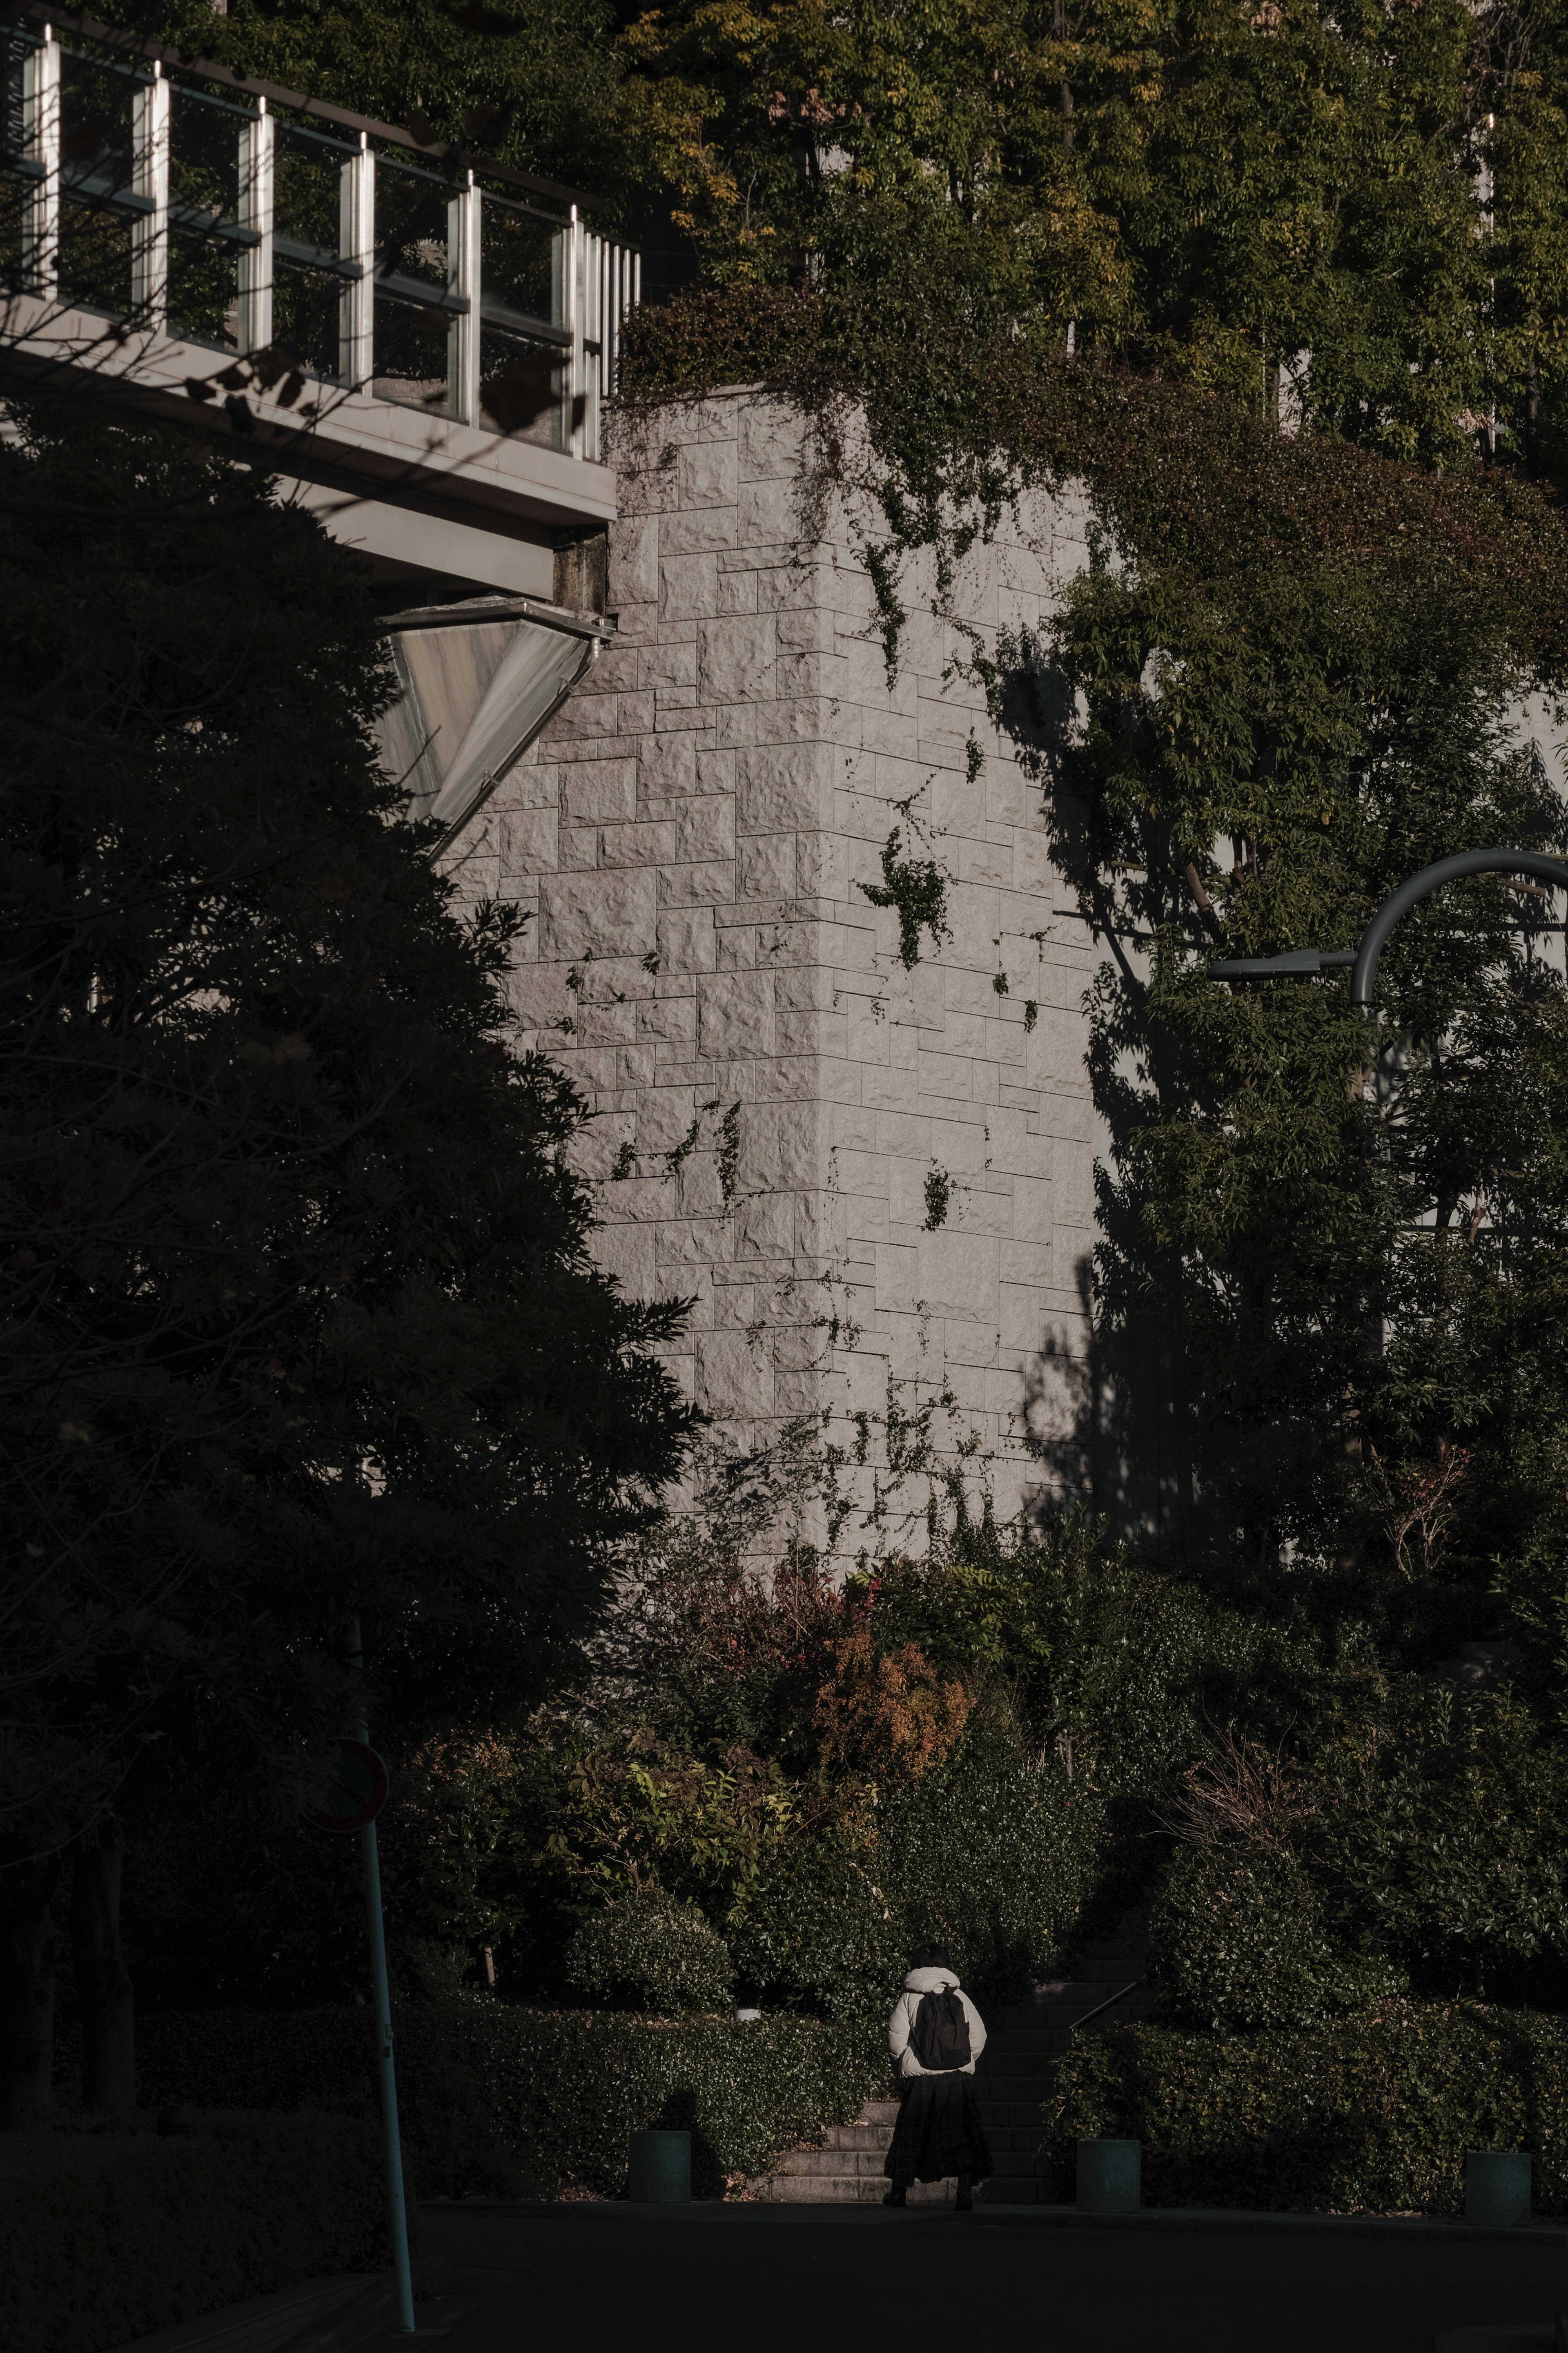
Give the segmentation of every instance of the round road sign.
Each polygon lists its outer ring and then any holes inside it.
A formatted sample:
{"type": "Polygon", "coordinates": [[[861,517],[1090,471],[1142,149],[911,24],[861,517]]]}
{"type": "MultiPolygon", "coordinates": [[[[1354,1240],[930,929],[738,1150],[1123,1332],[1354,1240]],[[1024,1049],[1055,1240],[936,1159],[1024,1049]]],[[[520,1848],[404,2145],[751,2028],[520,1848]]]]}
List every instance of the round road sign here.
{"type": "Polygon", "coordinates": [[[356,1739],[341,1738],[332,1760],[333,1778],[323,1807],[308,1810],[307,1820],[319,1829],[332,1832],[354,1832],[367,1826],[380,1813],[388,1794],[388,1775],[383,1760],[369,1746],[356,1739]]]}

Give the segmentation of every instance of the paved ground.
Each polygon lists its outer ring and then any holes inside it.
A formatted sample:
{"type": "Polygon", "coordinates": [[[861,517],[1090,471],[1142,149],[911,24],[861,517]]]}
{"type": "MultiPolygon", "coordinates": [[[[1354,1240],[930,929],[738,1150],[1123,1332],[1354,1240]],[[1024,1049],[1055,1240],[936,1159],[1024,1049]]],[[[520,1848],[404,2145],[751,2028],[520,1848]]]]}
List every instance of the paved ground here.
{"type": "Polygon", "coordinates": [[[1568,2306],[1568,2232],[1473,2232],[1416,2224],[1345,2225],[1288,2218],[1139,2217],[1115,2223],[1003,2213],[741,2206],[654,2209],[590,2203],[490,2213],[423,2211],[421,2270],[445,2292],[419,2305],[421,2333],[441,2331],[445,2353],[624,2353],[682,2342],[687,2353],[946,2353],[989,2343],[1000,2353],[1432,2353],[1436,2334],[1483,2323],[1543,2322],[1568,2306]]]}

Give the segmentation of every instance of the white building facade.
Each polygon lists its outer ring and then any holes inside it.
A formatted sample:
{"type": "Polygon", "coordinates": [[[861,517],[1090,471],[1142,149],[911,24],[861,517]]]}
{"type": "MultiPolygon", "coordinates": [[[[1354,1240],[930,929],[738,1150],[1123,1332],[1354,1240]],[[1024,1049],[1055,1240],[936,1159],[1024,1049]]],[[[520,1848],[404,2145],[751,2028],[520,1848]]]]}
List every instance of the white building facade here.
{"type": "MultiPolygon", "coordinates": [[[[890,681],[867,551],[879,521],[862,486],[826,478],[826,434],[772,396],[744,387],[623,417],[609,443],[619,512],[609,536],[607,636],[565,702],[449,843],[442,859],[464,899],[506,896],[533,911],[512,988],[526,1038],[571,1072],[593,1113],[578,1157],[596,1193],[601,1259],[636,1295],[692,1303],[672,1364],[691,1396],[742,1448],[768,1444],[794,1419],[815,1417],[868,1499],[910,1451],[991,1494],[1000,1514],[1082,1482],[1074,1451],[1086,1413],[1093,1147],[1086,1001],[1095,954],[1081,915],[1054,870],[1040,790],[989,719],[973,660],[1005,633],[1038,632],[1086,554],[1082,509],[1040,493],[964,558],[940,614],[918,562],[900,579],[904,622],[890,681]]],[[[930,1478],[904,1482],[901,1503],[918,1505],[930,1478]]]]}

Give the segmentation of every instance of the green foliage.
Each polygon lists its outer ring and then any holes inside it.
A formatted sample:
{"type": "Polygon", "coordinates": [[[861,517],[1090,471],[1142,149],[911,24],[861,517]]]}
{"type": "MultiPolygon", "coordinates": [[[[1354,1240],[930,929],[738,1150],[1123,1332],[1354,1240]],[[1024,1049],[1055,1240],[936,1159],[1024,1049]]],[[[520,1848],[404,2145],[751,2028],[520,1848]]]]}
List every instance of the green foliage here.
{"type": "Polygon", "coordinates": [[[810,255],[816,283],[878,308],[914,355],[921,328],[963,334],[983,322],[1047,349],[1118,356],[1213,387],[1259,420],[1301,409],[1320,429],[1450,467],[1489,445],[1491,403],[1500,448],[1533,470],[1556,462],[1562,443],[1563,112],[1568,50],[1560,21],[1437,0],[1392,17],[1384,8],[1232,11],[1088,5],[1071,16],[1010,0],[907,13],[790,0],[742,13],[682,0],[627,30],[621,112],[645,174],[663,180],[711,279],[766,296],[810,255]]]}
{"type": "Polygon", "coordinates": [[[598,0],[563,11],[547,0],[514,0],[504,13],[443,6],[438,0],[294,0],[280,9],[262,0],[236,0],[216,16],[202,0],[107,0],[100,20],[127,26],[243,73],[337,103],[411,131],[437,150],[446,142],[614,198],[623,191],[625,146],[613,133],[617,63],[609,34],[611,10],[598,0]]]}
{"type": "Polygon", "coordinates": [[[1300,1673],[1289,1752],[1211,1729],[1158,1818],[1179,1840],[1160,1880],[1150,1924],[1155,1978],[1173,2015],[1194,2024],[1249,2030],[1325,2015],[1410,1985],[1428,1995],[1489,1992],[1528,2000],[1558,1999],[1568,1962],[1568,1863],[1562,1842],[1564,1762],[1561,1741],[1515,1689],[1464,1691],[1421,1675],[1368,1676],[1352,1671],[1300,1673]]]}
{"type": "MultiPolygon", "coordinates": [[[[626,2194],[629,2133],[662,2123],[691,2128],[697,2195],[721,2196],[728,2176],[761,2174],[776,2155],[826,2123],[847,2122],[885,2082],[886,2051],[848,2027],[798,2018],[654,2021],[614,2013],[544,2012],[470,1998],[451,2006],[401,2009],[396,2015],[400,2113],[422,2196],[545,2195],[576,2185],[610,2198],[626,2194]]],[[[305,2102],[368,2119],[375,2110],[374,2025],[366,2010],[337,2009],[298,2013],[203,2012],[149,2021],[142,2042],[143,2096],[196,2103],[221,2086],[260,2105],[285,2110],[305,2102]]]]}
{"type": "Polygon", "coordinates": [[[23,2353],[90,2353],[184,2323],[238,2302],[333,2274],[378,2271],[391,2263],[381,2137],[370,2123],[310,2112],[289,2115],[198,2114],[190,2137],[159,2138],[147,2129],[0,2134],[0,2339],[23,2353]]]}
{"type": "Polygon", "coordinates": [[[1533,2156],[1536,2212],[1568,2213],[1568,2025],[1560,2016],[1383,2000],[1375,2008],[1301,2031],[1237,2035],[1194,2034],[1158,2025],[1112,2029],[1079,2039],[1059,2064],[1040,2158],[1058,2196],[1072,2196],[1072,2147],[1076,2138],[1126,2135],[1142,2139],[1144,2196],[1150,2205],[1446,2214],[1463,2211],[1466,2150],[1525,2149],[1533,2156]]]}
{"type": "Polygon", "coordinates": [[[565,1982],[591,2007],[664,2014],[716,2010],[730,2001],[732,1973],[729,1949],[698,1912],[652,1894],[631,1897],[583,1922],[567,1946],[564,1963],[565,1982]]]}
{"type": "Polygon", "coordinates": [[[1363,2009],[1371,2000],[1403,1990],[1396,1971],[1372,1956],[1356,1964],[1337,1955],[1325,1931],[1321,1905],[1311,1882],[1294,1856],[1258,1846],[1240,1852],[1218,1845],[1205,1849],[1180,1848],[1163,1878],[1149,1925],[1154,1982],[1173,2019],[1217,2031],[1275,2029],[1310,2024],[1336,2010],[1363,2009]]]}
{"type": "Polygon", "coordinates": [[[899,922],[900,963],[909,970],[919,962],[921,930],[930,930],[933,949],[950,934],[946,920],[948,878],[931,860],[900,859],[901,828],[894,828],[881,852],[882,884],[858,883],[857,887],[874,906],[896,909],[899,922]]]}
{"type": "Polygon", "coordinates": [[[987,2000],[1027,2000],[1036,1982],[1050,1974],[1072,1947],[1081,1914],[1098,1889],[1104,1865],[1108,1826],[1106,1799],[1083,1774],[1074,1782],[1054,1753],[1038,1764],[1027,1756],[1012,1724],[981,1720],[955,1757],[893,1796],[879,1814],[879,1867],[893,1903],[910,1927],[910,1943],[935,1942],[944,1946],[967,1988],[987,2000]]]}
{"type": "Polygon", "coordinates": [[[872,1625],[881,1647],[915,1643],[939,1672],[1003,1694],[1027,1742],[1050,1747],[1070,1779],[1082,1777],[1116,1799],[1161,1789],[1191,1756],[1205,1714],[1233,1705],[1241,1690],[1261,1702],[1278,1683],[1291,1690],[1311,1641],[1248,1619],[1238,1608],[1180,1577],[1153,1571],[1078,1513],[1044,1521],[1026,1537],[971,1520],[960,1508],[957,1525],[936,1557],[921,1563],[896,1556],[849,1582],[848,1593],[870,1601],[872,1625]]]}
{"type": "Polygon", "coordinates": [[[755,1990],[763,2006],[805,2011],[875,2030],[890,2010],[907,1968],[908,1927],[879,1881],[883,1865],[880,1852],[858,1851],[831,1831],[791,1841],[766,1870],[729,1934],[738,1982],[755,1990]]]}
{"type": "Polygon", "coordinates": [[[948,1172],[933,1162],[925,1175],[923,1187],[926,1212],[923,1229],[931,1232],[941,1228],[946,1221],[953,1182],[948,1172]]]}
{"type": "Polygon", "coordinates": [[[1396,1683],[1377,1712],[1345,1711],[1314,1757],[1313,1791],[1319,1810],[1298,1831],[1298,1845],[1321,1887],[1331,1927],[1347,1944],[1373,1943],[1426,1989],[1479,1990],[1556,1983],[1568,1959],[1568,1860],[1562,1828],[1568,1812],[1568,1762],[1558,1730],[1515,1688],[1467,1693],[1414,1677],[1396,1683]]]}
{"type": "Polygon", "coordinates": [[[744,1749],[796,1776],[808,1771],[815,1757],[814,1708],[829,1646],[845,1630],[845,1599],[804,1534],[808,1518],[824,1500],[832,1513],[831,1477],[815,1424],[788,1424],[773,1447],[745,1455],[708,1442],[694,1450],[691,1505],[668,1511],[644,1538],[625,1612],[613,1630],[611,1721],[647,1727],[672,1746],[719,1763],[732,1750],[744,1749]],[[759,1578],[752,1566],[759,1556],[778,1556],[778,1567],[770,1578],[759,1578]]]}
{"type": "Polygon", "coordinates": [[[748,383],[796,376],[821,340],[822,303],[812,290],[793,286],[749,285],[742,295],[705,288],[691,289],[679,299],[640,309],[627,323],[628,350],[635,350],[635,375],[626,376],[640,391],[691,384],[748,383]]]}

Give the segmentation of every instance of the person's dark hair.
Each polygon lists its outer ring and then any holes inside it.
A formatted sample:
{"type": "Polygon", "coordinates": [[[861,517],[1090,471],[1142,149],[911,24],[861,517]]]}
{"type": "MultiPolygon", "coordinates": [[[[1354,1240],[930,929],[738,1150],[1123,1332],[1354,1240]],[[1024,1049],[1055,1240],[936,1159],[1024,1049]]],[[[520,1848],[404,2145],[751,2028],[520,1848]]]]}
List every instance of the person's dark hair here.
{"type": "Polygon", "coordinates": [[[951,1969],[952,1966],[946,1950],[939,1946],[922,1946],[914,1949],[910,1956],[910,1968],[911,1971],[925,1968],[951,1969]]]}

